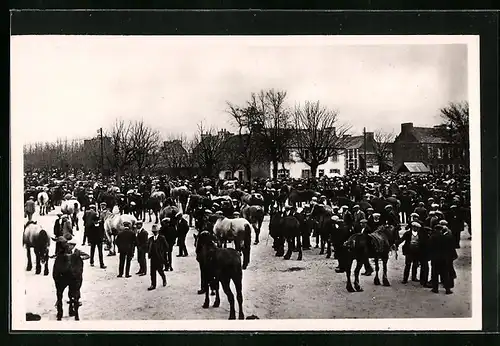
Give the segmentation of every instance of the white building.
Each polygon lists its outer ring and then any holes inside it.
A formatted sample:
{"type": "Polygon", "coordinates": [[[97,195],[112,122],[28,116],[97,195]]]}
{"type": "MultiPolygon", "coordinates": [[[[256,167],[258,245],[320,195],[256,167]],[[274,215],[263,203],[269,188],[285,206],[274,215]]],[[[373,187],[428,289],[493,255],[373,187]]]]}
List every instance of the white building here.
{"type": "MultiPolygon", "coordinates": [[[[282,164],[279,164],[278,177],[302,178],[309,178],[311,174],[310,167],[301,160],[296,150],[291,150],[290,156],[291,160],[284,165],[285,169],[282,168],[282,164]]],[[[316,178],[319,178],[323,176],[332,177],[345,175],[345,157],[344,153],[340,153],[337,155],[331,156],[325,164],[318,166],[316,174],[316,178]]],[[[273,166],[271,162],[270,168],[271,176],[272,174],[273,166]]],[[[305,155],[309,154],[306,151],[305,155]]]]}

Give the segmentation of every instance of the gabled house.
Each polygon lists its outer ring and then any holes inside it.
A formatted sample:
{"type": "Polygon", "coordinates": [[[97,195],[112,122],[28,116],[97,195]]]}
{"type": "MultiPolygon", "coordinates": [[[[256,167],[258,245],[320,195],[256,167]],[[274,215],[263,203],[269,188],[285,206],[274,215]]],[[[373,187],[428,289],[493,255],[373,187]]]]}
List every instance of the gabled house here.
{"type": "MultiPolygon", "coordinates": [[[[386,157],[388,162],[379,162],[378,156],[376,151],[377,145],[374,135],[374,132],[366,132],[366,171],[377,173],[386,170],[391,167],[392,159],[392,144],[388,142],[385,146],[387,151],[386,157]],[[383,167],[379,167],[382,163],[383,167]]],[[[351,136],[345,149],[346,165],[346,171],[349,172],[365,169],[365,139],[363,135],[358,136],[351,136]]]]}
{"type": "Polygon", "coordinates": [[[401,133],[396,137],[393,148],[393,170],[397,172],[401,169],[404,164],[408,162],[420,162],[427,166],[431,172],[456,172],[469,169],[465,165],[465,153],[457,145],[450,142],[447,138],[446,133],[446,129],[441,126],[427,127],[414,127],[413,123],[403,123],[401,126],[401,133]]]}

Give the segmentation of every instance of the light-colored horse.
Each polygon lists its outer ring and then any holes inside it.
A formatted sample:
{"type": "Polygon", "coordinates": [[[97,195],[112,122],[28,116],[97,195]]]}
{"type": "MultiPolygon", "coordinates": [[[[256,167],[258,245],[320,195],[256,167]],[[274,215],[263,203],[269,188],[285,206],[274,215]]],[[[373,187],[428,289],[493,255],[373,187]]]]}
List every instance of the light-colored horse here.
{"type": "Polygon", "coordinates": [[[110,246],[109,252],[108,256],[112,256],[116,255],[115,246],[116,237],[119,233],[125,229],[124,223],[129,222],[132,230],[137,221],[136,217],[132,215],[128,214],[124,214],[120,215],[119,212],[118,213],[106,211],[104,217],[103,216],[105,233],[107,239],[110,246]]]}
{"type": "Polygon", "coordinates": [[[264,218],[265,214],[264,207],[257,205],[245,205],[241,208],[240,212],[243,217],[250,222],[254,229],[255,233],[255,240],[254,245],[257,245],[259,242],[259,236],[261,228],[264,218]]]}
{"type": "Polygon", "coordinates": [[[221,217],[214,224],[213,232],[216,236],[220,247],[227,247],[226,242],[229,241],[233,241],[236,250],[243,253],[243,262],[242,269],[246,269],[250,260],[251,236],[253,228],[249,221],[243,218],[230,219],[225,217],[221,217]]]}
{"type": "Polygon", "coordinates": [[[77,217],[80,210],[80,203],[75,199],[68,199],[70,200],[66,200],[62,201],[61,208],[61,213],[65,214],[70,216],[72,223],[72,227],[76,226],[77,230],[79,230],[78,221],[78,217],[77,217]]]}
{"type": "Polygon", "coordinates": [[[163,207],[166,200],[166,196],[164,192],[162,191],[156,191],[151,193],[151,198],[153,198],[159,200],[160,203],[162,207],[163,207]]]}
{"type": "Polygon", "coordinates": [[[49,275],[48,264],[50,241],[49,235],[47,233],[42,227],[42,226],[33,221],[29,221],[25,227],[23,234],[23,245],[26,249],[27,253],[27,266],[26,270],[31,271],[32,267],[31,252],[31,248],[33,248],[35,253],[36,261],[36,270],[35,274],[41,274],[41,265],[44,264],[44,275],[49,275]]]}
{"type": "Polygon", "coordinates": [[[43,191],[41,192],[39,192],[37,196],[37,201],[40,207],[40,212],[39,210],[40,215],[44,215],[47,214],[47,208],[49,200],[49,196],[48,196],[47,192],[43,191]]]}

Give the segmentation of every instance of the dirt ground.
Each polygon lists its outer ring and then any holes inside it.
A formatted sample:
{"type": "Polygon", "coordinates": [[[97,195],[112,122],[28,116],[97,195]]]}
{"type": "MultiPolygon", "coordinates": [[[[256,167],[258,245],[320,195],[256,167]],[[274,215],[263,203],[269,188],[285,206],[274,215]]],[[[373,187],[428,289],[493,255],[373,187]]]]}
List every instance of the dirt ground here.
{"type": "MultiPolygon", "coordinates": [[[[360,276],[360,283],[365,292],[348,293],[345,288],[345,274],[335,273],[336,261],[319,254],[319,249],[305,250],[302,261],[296,261],[297,252],[288,261],[275,257],[272,247],[272,238],[268,237],[268,216],[262,227],[260,244],[252,246],[250,265],[243,275],[244,312],[246,316],[255,315],[262,319],[302,319],[363,318],[412,318],[471,317],[471,251],[468,231],[464,231],[455,267],[458,277],[455,283],[454,294],[446,296],[442,287],[438,295],[414,282],[402,284],[404,260],[400,248],[398,260],[392,255],[388,264],[388,276],[392,287],[374,286],[372,277],[360,276]]],[[[229,304],[221,288],[221,306],[217,308],[202,309],[204,296],[196,294],[200,284],[200,275],[194,252],[194,240],[193,235],[196,231],[191,229],[186,240],[189,256],[180,258],[175,257],[179,248],[174,249],[173,272],[166,272],[168,285],[149,292],[150,279],[148,262],[148,275],[140,277],[134,274],[138,271],[137,257],[133,259],[131,269],[132,278],[118,278],[118,256],[110,257],[104,252],[104,261],[108,269],[100,269],[96,252],[95,267],[90,267],[89,260],[85,261],[80,316],[81,320],[158,320],[181,319],[227,319],[229,315],[229,304]]],[[[50,276],[35,275],[33,271],[25,272],[26,284],[25,290],[27,311],[41,315],[42,320],[56,320],[56,296],[52,273],[53,259],[49,263],[50,276]]],[[[51,234],[56,216],[55,210],[45,217],[34,214],[34,218],[51,234]]],[[[78,248],[90,254],[90,246],[82,246],[83,228],[80,214],[80,232],[75,231],[78,248]]],[[[64,304],[64,319],[70,319],[67,315],[68,304],[64,304]]],[[[152,223],[145,223],[145,229],[150,230],[152,223]]],[[[24,270],[24,265],[14,267],[24,270]]],[[[54,243],[50,253],[54,254],[54,243]]]]}

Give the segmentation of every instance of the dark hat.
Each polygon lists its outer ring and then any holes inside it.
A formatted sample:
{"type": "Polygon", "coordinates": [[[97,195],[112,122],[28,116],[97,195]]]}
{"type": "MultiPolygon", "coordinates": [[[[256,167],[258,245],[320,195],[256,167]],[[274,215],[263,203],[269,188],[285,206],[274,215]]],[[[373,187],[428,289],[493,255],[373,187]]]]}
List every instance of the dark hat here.
{"type": "Polygon", "coordinates": [[[421,224],[417,222],[412,222],[411,225],[412,226],[420,228],[421,226],[421,224]]]}
{"type": "Polygon", "coordinates": [[[154,232],[155,232],[159,231],[157,225],[152,225],[151,231],[154,232]]]}

